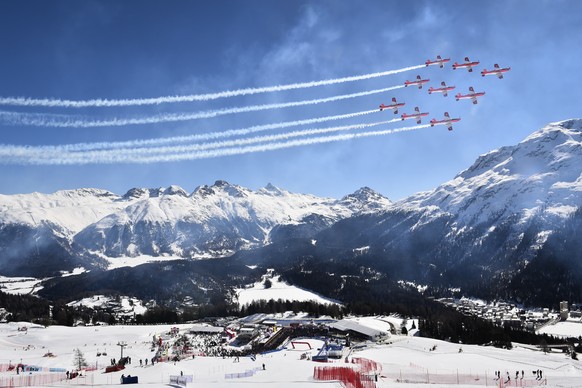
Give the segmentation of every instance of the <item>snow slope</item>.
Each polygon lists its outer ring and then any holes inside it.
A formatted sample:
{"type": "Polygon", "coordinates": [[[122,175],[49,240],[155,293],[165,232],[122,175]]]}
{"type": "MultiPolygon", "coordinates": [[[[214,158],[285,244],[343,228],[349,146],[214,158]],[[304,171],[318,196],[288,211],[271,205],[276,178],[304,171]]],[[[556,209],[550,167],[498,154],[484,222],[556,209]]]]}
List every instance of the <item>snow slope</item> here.
{"type": "MultiPolygon", "coordinates": [[[[0,364],[16,363],[73,370],[74,349],[80,349],[89,365],[98,367],[97,371],[88,373],[77,379],[53,383],[50,386],[87,386],[104,387],[118,384],[121,374],[138,376],[140,384],[146,384],[150,387],[168,387],[171,375],[193,375],[194,382],[188,386],[221,387],[341,387],[338,382],[322,382],[312,380],[314,367],[347,365],[341,360],[334,364],[322,364],[300,359],[301,354],[308,350],[295,350],[287,348],[277,352],[259,355],[255,361],[247,357],[241,357],[238,363],[231,358],[198,357],[177,362],[168,362],[140,367],[139,360],[152,357],[150,350],[152,336],[167,333],[173,325],[139,326],[65,327],[54,326],[46,328],[25,323],[0,324],[0,364]],[[119,359],[121,348],[117,345],[121,340],[127,343],[122,354],[131,357],[132,361],[123,372],[103,373],[103,368],[109,365],[111,358],[119,359]],[[253,376],[229,379],[225,378],[227,374],[239,373],[253,370],[253,376]],[[50,351],[55,357],[42,357],[50,351]],[[18,331],[23,326],[29,327],[27,331],[18,331]]],[[[494,380],[494,371],[500,370],[504,377],[508,371],[514,377],[515,371],[525,371],[525,379],[519,383],[526,386],[536,386],[544,383],[537,382],[532,372],[540,368],[547,379],[547,387],[578,387],[582,378],[582,365],[560,353],[545,353],[517,346],[510,350],[478,346],[453,344],[426,338],[392,336],[387,344],[371,344],[351,353],[349,357],[363,357],[380,363],[382,370],[379,374],[378,388],[398,385],[397,380],[407,380],[405,387],[414,388],[425,387],[427,381],[435,388],[454,385],[462,387],[481,386],[498,386],[494,380]]],[[[16,378],[16,371],[0,372],[0,379],[16,378]]],[[[192,325],[177,325],[182,333],[192,325]]],[[[314,341],[312,354],[322,342],[314,341]]],[[[29,372],[36,375],[42,372],[29,372]]]]}
{"type": "Polygon", "coordinates": [[[267,301],[271,299],[276,300],[286,300],[303,302],[304,301],[313,301],[322,304],[326,304],[337,303],[337,302],[307,290],[294,286],[290,285],[285,282],[280,280],[279,276],[274,277],[270,277],[271,286],[268,288],[265,287],[264,280],[255,283],[249,287],[236,290],[238,298],[238,303],[240,306],[247,305],[254,301],[265,300],[267,301]]]}
{"type": "Polygon", "coordinates": [[[457,216],[456,221],[459,228],[518,213],[523,224],[535,216],[544,218],[549,222],[553,219],[564,219],[582,205],[582,120],[567,120],[551,124],[533,133],[517,145],[500,148],[480,156],[472,166],[459,174],[452,180],[429,192],[420,193],[393,205],[417,208],[437,208],[443,212],[457,216]]]}

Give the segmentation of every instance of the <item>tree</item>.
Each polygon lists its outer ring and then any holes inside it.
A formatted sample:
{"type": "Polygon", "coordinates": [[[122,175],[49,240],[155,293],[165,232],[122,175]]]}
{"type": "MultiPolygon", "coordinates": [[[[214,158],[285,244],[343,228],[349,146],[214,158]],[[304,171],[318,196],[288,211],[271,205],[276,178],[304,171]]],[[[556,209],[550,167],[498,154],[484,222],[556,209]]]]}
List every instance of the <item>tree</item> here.
{"type": "Polygon", "coordinates": [[[264,288],[267,289],[271,288],[272,287],[272,283],[270,279],[266,279],[264,282],[264,288]]]}
{"type": "Polygon", "coordinates": [[[78,348],[74,350],[74,358],[73,365],[77,370],[81,370],[88,365],[85,359],[83,354],[79,348],[78,348]]]}

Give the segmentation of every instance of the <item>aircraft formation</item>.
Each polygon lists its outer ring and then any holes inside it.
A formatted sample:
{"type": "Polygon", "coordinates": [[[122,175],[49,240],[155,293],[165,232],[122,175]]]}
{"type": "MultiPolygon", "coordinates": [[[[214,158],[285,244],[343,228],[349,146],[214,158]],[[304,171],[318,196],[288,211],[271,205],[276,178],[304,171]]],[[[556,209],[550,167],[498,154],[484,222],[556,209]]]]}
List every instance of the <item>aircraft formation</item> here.
{"type": "MultiPolygon", "coordinates": [[[[486,92],[476,92],[471,85],[467,94],[458,93],[454,96],[456,101],[466,99],[471,100],[473,104],[478,104],[478,98],[484,96],[486,92]]],[[[452,124],[461,120],[461,118],[451,118],[448,112],[444,112],[444,119],[438,120],[433,118],[430,122],[430,126],[439,125],[446,125],[449,131],[453,129],[452,124]]],[[[453,70],[460,69],[467,69],[468,72],[473,72],[473,68],[481,63],[478,61],[471,61],[469,57],[465,57],[463,63],[454,62],[452,65],[453,70]]],[[[501,68],[496,62],[492,70],[484,69],[481,73],[482,77],[489,75],[494,75],[503,80],[503,74],[511,70],[511,67],[501,68]]],[[[419,107],[415,107],[414,112],[409,114],[405,113],[401,115],[401,120],[411,119],[415,119],[418,125],[422,122],[422,117],[428,116],[429,112],[421,112],[419,107]]],[[[455,90],[455,86],[448,86],[443,80],[439,87],[429,87],[428,94],[438,93],[442,93],[443,97],[447,97],[449,91],[455,90]]],[[[380,105],[380,111],[389,109],[394,111],[394,115],[398,113],[398,108],[403,107],[406,103],[398,102],[394,96],[391,104],[387,105],[383,104],[380,105]]],[[[450,62],[450,58],[442,58],[439,54],[434,60],[428,59],[425,63],[426,67],[433,65],[437,65],[444,69],[445,63],[450,62]]],[[[411,81],[405,80],[404,87],[413,86],[417,86],[421,90],[423,84],[430,82],[430,79],[424,79],[418,74],[416,79],[411,81]]]]}
{"type": "MultiPolygon", "coordinates": [[[[375,113],[378,109],[369,109],[364,111],[255,125],[249,127],[196,132],[186,136],[181,136],[105,142],[35,146],[0,145],[0,160],[5,163],[29,165],[120,163],[147,163],[202,159],[278,150],[286,148],[386,135],[444,124],[449,130],[462,119],[451,117],[447,111],[441,119],[434,118],[424,125],[422,119],[430,114],[416,106],[411,113],[403,112],[406,103],[393,97],[390,104],[380,104],[380,111],[389,110],[398,115],[395,119],[364,123],[279,131],[288,128],[353,118],[375,113]],[[411,119],[418,125],[378,130],[354,131],[411,119]],[[258,133],[273,130],[280,132],[262,135],[258,133]]],[[[440,94],[445,98],[457,88],[442,81],[439,85],[429,86],[431,80],[418,75],[414,78],[389,87],[346,94],[337,94],[322,98],[236,106],[210,110],[145,113],[131,116],[104,114],[85,116],[74,114],[51,113],[49,109],[114,108],[121,113],[124,107],[145,106],[167,104],[205,102],[226,98],[317,87],[371,79],[435,66],[444,69],[452,59],[438,56],[433,60],[398,69],[338,78],[269,86],[253,87],[201,94],[173,95],[144,98],[70,100],[54,98],[0,97],[0,106],[21,106],[30,109],[41,109],[40,112],[0,110],[0,125],[66,128],[86,128],[115,127],[180,122],[208,119],[220,116],[329,103],[402,89],[409,86],[422,90],[425,83],[429,95],[440,94]]],[[[486,92],[477,91],[471,86],[467,94],[459,93],[454,96],[457,101],[470,99],[474,105],[486,92]]],[[[452,69],[465,69],[472,74],[480,61],[472,61],[467,57],[462,63],[452,62],[452,69]]],[[[511,68],[502,68],[496,63],[491,70],[483,69],[481,76],[494,75],[501,79],[511,68]]]]}

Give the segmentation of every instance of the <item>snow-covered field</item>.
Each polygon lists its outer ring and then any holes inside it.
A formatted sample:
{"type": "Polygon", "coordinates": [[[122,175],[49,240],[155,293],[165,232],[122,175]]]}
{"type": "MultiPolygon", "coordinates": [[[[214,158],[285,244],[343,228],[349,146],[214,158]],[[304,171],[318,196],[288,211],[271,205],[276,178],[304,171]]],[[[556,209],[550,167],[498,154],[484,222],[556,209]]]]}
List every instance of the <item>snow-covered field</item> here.
{"type": "MultiPolygon", "coordinates": [[[[69,327],[52,326],[47,328],[26,323],[0,324],[0,364],[23,364],[46,368],[74,369],[74,349],[80,349],[89,366],[97,366],[97,371],[85,373],[76,379],[51,382],[50,386],[71,386],[78,385],[103,387],[119,384],[121,374],[138,376],[140,384],[146,384],[151,387],[166,387],[170,385],[170,376],[191,375],[194,381],[188,386],[215,387],[341,387],[338,381],[317,381],[313,379],[314,367],[346,365],[343,359],[333,363],[323,364],[301,359],[302,354],[314,355],[324,342],[313,339],[308,340],[312,349],[303,344],[294,349],[290,345],[279,351],[257,356],[254,361],[249,357],[241,357],[239,362],[232,358],[212,357],[200,357],[174,362],[164,362],[140,367],[140,360],[153,358],[151,343],[154,335],[162,335],[175,326],[183,333],[193,325],[69,327]],[[120,359],[121,341],[127,344],[123,349],[123,355],[131,357],[131,364],[122,372],[103,373],[112,358],[120,359]],[[238,373],[247,373],[247,377],[231,378],[238,373]],[[26,326],[27,331],[18,330],[26,326]]],[[[373,344],[351,351],[349,358],[361,357],[380,363],[382,369],[378,374],[377,387],[399,386],[412,388],[425,387],[447,387],[459,383],[463,386],[500,386],[494,379],[494,371],[499,370],[504,377],[508,372],[512,378],[512,386],[540,386],[546,381],[536,380],[533,371],[541,369],[549,387],[582,387],[582,363],[557,352],[548,354],[517,345],[511,350],[455,344],[419,337],[393,336],[383,344],[373,344]],[[517,370],[520,377],[516,382],[514,378],[517,370]],[[408,382],[400,385],[397,381],[408,382]],[[522,369],[525,376],[521,380],[522,369]]],[[[10,378],[45,375],[49,372],[20,372],[19,376],[13,371],[0,372],[0,386],[9,385],[10,378]]],[[[369,322],[368,318],[359,320],[360,323],[369,322]]]]}
{"type": "Polygon", "coordinates": [[[552,325],[548,325],[544,327],[537,331],[538,334],[545,334],[552,335],[558,337],[570,337],[577,338],[582,335],[582,320],[578,318],[577,319],[573,319],[569,319],[552,325]]]}
{"type": "Polygon", "coordinates": [[[247,288],[237,289],[238,301],[240,306],[246,305],[252,302],[260,300],[277,300],[306,301],[312,301],[323,304],[339,303],[307,290],[291,285],[279,279],[279,276],[273,276],[265,275],[263,281],[257,282],[247,288]],[[264,282],[267,278],[271,283],[270,287],[266,289],[264,282]]]}

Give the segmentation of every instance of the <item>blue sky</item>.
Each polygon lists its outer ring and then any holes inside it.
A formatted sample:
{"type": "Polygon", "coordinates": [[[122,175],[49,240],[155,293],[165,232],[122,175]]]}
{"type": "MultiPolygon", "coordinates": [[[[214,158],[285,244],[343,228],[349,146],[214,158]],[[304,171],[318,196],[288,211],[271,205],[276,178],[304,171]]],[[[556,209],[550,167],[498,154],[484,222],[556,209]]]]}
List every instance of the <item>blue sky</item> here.
{"type": "MultiPolygon", "coordinates": [[[[3,155],[0,166],[0,194],[58,191],[83,187],[102,188],[121,194],[133,187],[166,187],[175,183],[187,190],[221,179],[256,190],[270,183],[290,191],[338,198],[366,185],[394,200],[436,187],[470,166],[480,154],[520,141],[549,122],[581,117],[582,1],[474,1],[221,1],[203,2],[181,1],[28,1],[0,2],[0,98],[21,97],[33,99],[85,100],[100,99],[136,99],[198,94],[316,81],[401,69],[421,64],[439,54],[452,60],[443,70],[433,66],[381,77],[317,87],[199,101],[122,107],[88,107],[84,108],[0,105],[0,143],[3,147],[25,145],[32,147],[81,143],[116,142],[185,136],[372,110],[394,97],[407,103],[400,113],[412,111],[415,105],[430,113],[424,122],[441,117],[444,111],[462,119],[450,133],[442,125],[399,133],[259,152],[173,162],[31,165],[3,155]],[[406,88],[328,103],[217,116],[212,118],[150,124],[96,127],[55,127],[24,124],[5,117],[39,117],[46,121],[78,119],[82,122],[204,112],[228,108],[311,100],[401,85],[418,74],[432,81],[422,89],[406,88]],[[456,92],[466,93],[469,86],[487,93],[477,105],[453,99],[456,92]],[[467,56],[482,63],[472,72],[453,70],[449,64],[467,56]],[[480,71],[495,64],[513,69],[502,79],[480,76],[480,71]],[[444,82],[457,88],[447,97],[427,94],[427,88],[444,82]]],[[[397,116],[387,110],[349,119],[262,132],[258,135],[390,120],[397,116]]],[[[408,120],[350,132],[409,127],[416,123],[408,120]]]]}

